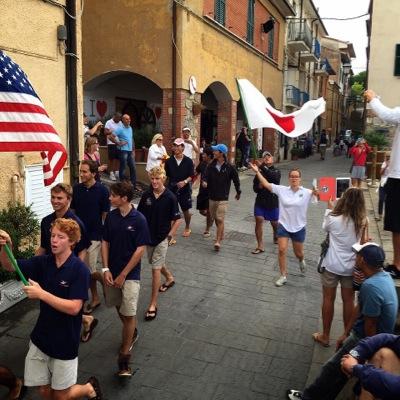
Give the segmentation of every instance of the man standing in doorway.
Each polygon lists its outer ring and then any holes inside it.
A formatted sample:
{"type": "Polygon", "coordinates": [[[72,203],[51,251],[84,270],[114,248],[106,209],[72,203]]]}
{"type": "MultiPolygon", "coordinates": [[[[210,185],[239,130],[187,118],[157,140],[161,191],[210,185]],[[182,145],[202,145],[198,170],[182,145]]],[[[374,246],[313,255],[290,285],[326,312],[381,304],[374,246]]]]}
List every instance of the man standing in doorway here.
{"type": "Polygon", "coordinates": [[[191,215],[190,210],[192,206],[192,192],[190,183],[194,174],[194,165],[192,159],[184,155],[183,153],[185,146],[185,141],[181,138],[176,138],[172,146],[173,156],[166,160],[165,165],[166,176],[169,178],[168,187],[176,196],[183,213],[185,221],[185,228],[182,237],[189,237],[191,233],[190,225],[191,219],[191,215]]]}
{"type": "Polygon", "coordinates": [[[101,242],[103,222],[110,209],[109,193],[106,187],[101,183],[95,179],[97,168],[97,164],[91,160],[83,160],[80,165],[80,175],[81,183],[74,185],[71,207],[82,221],[86,228],[89,240],[91,240],[91,244],[87,251],[86,257],[85,261],[89,268],[91,273],[91,282],[90,287],[92,296],[91,301],[87,306],[85,312],[90,313],[101,304],[97,288],[97,281],[102,285],[102,277],[101,270],[98,269],[101,261],[101,242]]]}
{"type": "Polygon", "coordinates": [[[182,128],[181,138],[184,140],[184,149],[183,154],[193,160],[200,152],[199,148],[196,143],[192,138],[191,140],[191,131],[189,127],[186,126],[182,128]],[[194,152],[195,154],[192,153],[194,152]]]}
{"type": "Polygon", "coordinates": [[[116,181],[116,176],[118,175],[119,163],[119,150],[116,144],[116,138],[114,133],[118,128],[123,127],[121,120],[122,114],[119,112],[115,112],[112,118],[106,122],[105,127],[105,133],[107,136],[107,144],[108,154],[109,164],[108,162],[109,170],[109,175],[111,180],[116,181]]]}
{"type": "MultiPolygon", "coordinates": [[[[279,200],[277,195],[264,188],[256,175],[253,181],[253,191],[257,194],[254,207],[255,225],[255,233],[257,241],[257,245],[256,249],[252,251],[252,254],[258,254],[264,252],[265,250],[263,242],[263,226],[264,220],[270,221],[273,231],[273,240],[276,245],[278,242],[276,232],[278,226],[279,212],[279,200]]],[[[281,173],[273,164],[274,160],[272,154],[267,151],[265,151],[262,156],[262,163],[259,165],[259,169],[262,175],[271,183],[278,185],[280,185],[281,173]]]]}
{"type": "Polygon", "coordinates": [[[179,226],[181,217],[178,204],[176,197],[164,184],[166,177],[163,167],[154,167],[149,171],[149,175],[151,182],[151,187],[142,196],[137,210],[144,215],[147,221],[150,233],[151,243],[147,247],[147,251],[149,262],[152,267],[152,293],[149,307],[146,312],[145,319],[148,321],[155,319],[157,315],[157,300],[159,292],[165,292],[171,288],[175,283],[174,278],[171,272],[166,266],[166,258],[168,247],[168,237],[174,237],[179,226]],[[165,277],[165,281],[161,286],[161,273],[165,277]]]}
{"type": "Polygon", "coordinates": [[[130,175],[130,180],[133,186],[134,190],[136,189],[136,171],[135,162],[133,158],[134,145],[133,134],[133,130],[131,126],[131,117],[127,114],[122,115],[122,122],[123,126],[116,129],[114,133],[117,138],[118,138],[117,145],[119,148],[120,165],[119,168],[119,177],[120,181],[126,180],[124,173],[127,164],[129,169],[130,175]]]}
{"type": "Polygon", "coordinates": [[[327,135],[325,129],[322,129],[321,134],[320,132],[319,147],[320,155],[320,159],[323,160],[325,159],[327,143],[327,135]]]}
{"type": "Polygon", "coordinates": [[[239,177],[235,168],[227,162],[228,147],[224,144],[219,144],[212,147],[214,159],[207,168],[202,183],[203,187],[208,188],[209,196],[209,204],[210,216],[215,222],[217,228],[216,239],[214,245],[215,250],[219,252],[224,235],[224,219],[227,208],[231,182],[233,181],[236,191],[235,199],[239,201],[241,193],[239,177]]]}
{"type": "Polygon", "coordinates": [[[147,222],[144,216],[136,210],[131,203],[134,193],[132,185],[128,182],[119,182],[111,185],[110,190],[110,198],[111,204],[115,209],[108,213],[104,223],[102,244],[103,274],[106,303],[108,307],[115,307],[122,324],[122,342],[118,358],[119,376],[128,377],[132,375],[132,371],[129,366],[130,352],[138,337],[136,326],[136,317],[140,286],[141,259],[145,250],[146,245],[150,244],[150,239],[147,222]]]}

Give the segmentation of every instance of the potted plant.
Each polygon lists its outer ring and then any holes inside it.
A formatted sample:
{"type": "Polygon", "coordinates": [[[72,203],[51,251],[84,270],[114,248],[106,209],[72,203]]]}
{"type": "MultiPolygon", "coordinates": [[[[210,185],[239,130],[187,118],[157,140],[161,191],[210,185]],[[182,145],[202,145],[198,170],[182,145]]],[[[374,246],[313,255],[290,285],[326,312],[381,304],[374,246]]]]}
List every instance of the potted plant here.
{"type": "Polygon", "coordinates": [[[135,155],[135,161],[142,162],[146,161],[148,149],[151,145],[151,141],[154,134],[152,125],[146,125],[134,130],[135,155]]]}

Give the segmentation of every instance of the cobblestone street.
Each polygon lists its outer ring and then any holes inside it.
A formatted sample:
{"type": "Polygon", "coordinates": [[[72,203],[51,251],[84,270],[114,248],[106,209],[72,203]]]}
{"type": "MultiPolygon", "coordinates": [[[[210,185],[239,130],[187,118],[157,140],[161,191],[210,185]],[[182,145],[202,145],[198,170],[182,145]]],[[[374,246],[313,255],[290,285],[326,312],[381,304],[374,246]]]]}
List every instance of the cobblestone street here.
{"type": "MultiPolygon", "coordinates": [[[[93,375],[98,376],[108,400],[146,399],[202,400],[221,399],[239,400],[284,399],[287,387],[304,388],[313,361],[314,345],[311,335],[319,327],[321,288],[316,266],[323,234],[321,227],[325,203],[310,205],[305,250],[308,269],[305,278],[300,274],[297,261],[290,249],[288,283],[279,289],[273,284],[278,275],[277,246],[273,244],[270,225],[264,225],[266,252],[252,256],[251,251],[255,246],[253,214],[254,194],[252,190],[253,173],[241,173],[242,197],[238,202],[231,196],[226,221],[226,238],[219,253],[214,252],[212,238],[203,239],[204,219],[195,212],[192,222],[192,236],[187,239],[179,236],[177,244],[169,249],[168,262],[175,276],[176,285],[166,293],[160,295],[157,319],[146,323],[143,318],[150,296],[151,272],[145,259],[142,269],[142,287],[139,304],[138,325],[140,337],[133,351],[133,377],[122,381],[115,376],[121,327],[115,311],[102,306],[94,312],[100,322],[90,342],[80,346],[79,361],[79,383],[93,375]]],[[[12,368],[17,374],[22,375],[29,334],[37,317],[36,304],[26,300],[0,315],[0,363],[12,368]]],[[[334,158],[329,151],[326,161],[320,161],[317,154],[307,159],[278,165],[282,172],[282,183],[287,184],[287,172],[294,164],[302,169],[304,187],[311,187],[312,179],[321,176],[348,176],[350,160],[342,156],[334,158]]]]}

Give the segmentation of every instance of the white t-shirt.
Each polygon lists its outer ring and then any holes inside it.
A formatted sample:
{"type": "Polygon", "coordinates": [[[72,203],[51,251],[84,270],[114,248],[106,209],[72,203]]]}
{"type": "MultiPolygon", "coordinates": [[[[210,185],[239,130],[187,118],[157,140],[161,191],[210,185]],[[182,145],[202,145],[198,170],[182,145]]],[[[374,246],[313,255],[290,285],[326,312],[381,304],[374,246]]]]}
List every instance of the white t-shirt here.
{"type": "Polygon", "coordinates": [[[183,154],[191,159],[193,159],[193,145],[190,143],[186,143],[185,141],[184,145],[184,149],[183,154]]]}
{"type": "Polygon", "coordinates": [[[390,164],[389,168],[388,177],[391,178],[400,179],[400,107],[390,108],[383,105],[379,99],[376,97],[370,101],[371,109],[376,113],[379,118],[388,123],[396,124],[396,130],[392,145],[390,164]]]}
{"type": "MultiPolygon", "coordinates": [[[[123,125],[122,121],[119,121],[117,124],[112,118],[106,122],[105,127],[105,128],[110,130],[113,134],[117,128],[123,127],[123,125]]],[[[107,136],[107,145],[115,145],[114,141],[113,143],[107,136]]]]}
{"type": "Polygon", "coordinates": [[[326,209],[322,227],[329,235],[329,246],[327,254],[323,260],[322,265],[328,271],[335,274],[343,276],[351,276],[355,263],[356,255],[352,250],[352,245],[359,241],[360,237],[356,237],[354,222],[351,218],[349,219],[342,216],[334,216],[330,215],[333,210],[326,209]]]}
{"type": "Polygon", "coordinates": [[[162,160],[157,159],[167,154],[165,147],[162,145],[161,147],[159,146],[155,143],[156,144],[151,145],[149,149],[146,167],[146,171],[150,171],[153,167],[160,166],[162,160]]]}
{"type": "MultiPolygon", "coordinates": [[[[384,171],[382,175],[381,174],[380,182],[380,186],[383,187],[385,186],[389,173],[389,167],[387,162],[385,160],[382,164],[381,169],[384,169],[384,171]]],[[[390,166],[390,161],[389,164],[390,166]]]]}
{"type": "Polygon", "coordinates": [[[308,207],[312,198],[312,191],[301,186],[297,191],[293,191],[289,186],[271,184],[273,193],[277,195],[279,199],[279,222],[287,231],[292,233],[300,231],[304,227],[306,226],[307,213],[308,207]]]}

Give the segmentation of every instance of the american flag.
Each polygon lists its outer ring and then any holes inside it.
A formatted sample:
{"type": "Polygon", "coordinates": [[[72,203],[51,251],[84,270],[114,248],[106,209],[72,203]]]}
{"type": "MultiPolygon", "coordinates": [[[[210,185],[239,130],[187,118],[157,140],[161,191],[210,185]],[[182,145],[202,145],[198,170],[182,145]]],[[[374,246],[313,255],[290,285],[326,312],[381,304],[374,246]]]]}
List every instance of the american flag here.
{"type": "Polygon", "coordinates": [[[59,136],[40,99],[34,90],[26,74],[10,57],[0,50],[0,152],[9,152],[40,151],[43,161],[44,185],[47,186],[54,182],[58,174],[63,167],[67,158],[67,154],[59,136]]]}

